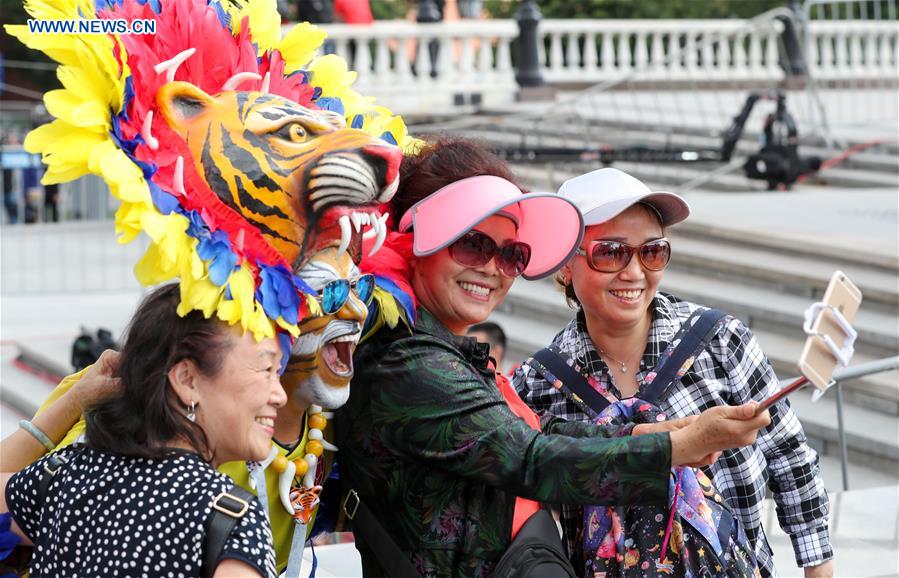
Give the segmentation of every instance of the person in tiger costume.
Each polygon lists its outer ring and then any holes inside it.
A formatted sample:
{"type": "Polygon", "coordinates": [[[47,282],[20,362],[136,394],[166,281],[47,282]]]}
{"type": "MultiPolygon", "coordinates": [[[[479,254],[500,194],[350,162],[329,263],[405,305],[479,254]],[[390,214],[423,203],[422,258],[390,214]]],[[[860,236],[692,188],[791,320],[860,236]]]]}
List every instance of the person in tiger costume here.
{"type": "MultiPolygon", "coordinates": [[[[363,237],[374,241],[373,253],[384,240],[386,215],[377,210],[395,192],[401,151],[416,146],[400,118],[353,91],[345,62],[333,55],[315,56],[325,34],[305,22],[281,37],[280,18],[271,3],[260,0],[172,0],[163,4],[131,0],[60,6],[49,0],[25,2],[32,18],[155,19],[156,35],[35,36],[24,26],[5,26],[10,34],[59,61],[63,89],[46,94],[47,109],[56,119],[30,133],[24,145],[49,165],[44,184],[63,182],[91,172],[104,178],[121,204],[115,218],[119,242],[129,242],[142,233],[150,237],[149,249],[134,268],[139,281],[149,286],[178,278],[181,290],[180,314],[195,310],[241,327],[258,338],[276,337],[283,351],[282,382],[290,400],[275,420],[276,442],[265,464],[228,463],[222,468],[266,501],[274,531],[279,572],[288,564],[295,573],[317,508],[321,482],[330,464],[326,410],[345,402],[352,373],[352,357],[374,288],[373,279],[358,272],[363,237]]],[[[92,367],[64,379],[32,420],[59,448],[77,440],[84,428],[80,413],[87,404],[116,391],[115,355],[109,351],[92,367]]],[[[47,451],[24,430],[3,440],[2,470],[17,471],[47,451]]]]}

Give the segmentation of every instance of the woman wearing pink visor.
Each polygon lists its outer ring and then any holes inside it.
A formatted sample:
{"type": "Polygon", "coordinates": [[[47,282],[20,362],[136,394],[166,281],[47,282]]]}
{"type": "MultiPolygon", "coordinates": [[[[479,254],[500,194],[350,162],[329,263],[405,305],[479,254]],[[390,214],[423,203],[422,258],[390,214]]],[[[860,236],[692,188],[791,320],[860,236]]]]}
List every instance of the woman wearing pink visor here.
{"type": "Polygon", "coordinates": [[[541,573],[539,563],[509,572],[504,556],[519,528],[522,537],[549,519],[547,537],[559,541],[555,526],[536,502],[602,504],[665,503],[668,498],[667,475],[672,464],[694,463],[719,450],[753,442],[756,429],[767,424],[767,415],[748,421],[722,407],[671,433],[646,427],[647,435],[629,436],[615,429],[554,419],[540,421],[521,404],[507,382],[498,384],[489,362],[488,347],[464,336],[468,326],[485,320],[502,300],[517,275],[532,279],[551,274],[572,257],[580,242],[583,219],[571,203],[553,194],[522,194],[506,164],[482,147],[464,139],[442,139],[402,161],[399,190],[388,208],[397,221],[377,255],[362,265],[379,278],[369,329],[354,357],[355,370],[349,402],[335,415],[341,477],[351,492],[344,507],[353,524],[365,576],[561,576],[574,572],[552,564],[552,573],[541,573]]]}

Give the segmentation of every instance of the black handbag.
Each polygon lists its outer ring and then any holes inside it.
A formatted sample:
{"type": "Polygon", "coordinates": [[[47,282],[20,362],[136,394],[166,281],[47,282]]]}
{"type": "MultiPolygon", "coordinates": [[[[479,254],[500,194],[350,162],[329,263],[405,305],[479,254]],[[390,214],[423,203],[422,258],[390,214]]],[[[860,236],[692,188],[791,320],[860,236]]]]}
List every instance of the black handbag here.
{"type": "Polygon", "coordinates": [[[491,578],[576,578],[575,571],[564,550],[557,525],[547,510],[542,509],[530,516],[499,561],[491,574],[491,578]]]}

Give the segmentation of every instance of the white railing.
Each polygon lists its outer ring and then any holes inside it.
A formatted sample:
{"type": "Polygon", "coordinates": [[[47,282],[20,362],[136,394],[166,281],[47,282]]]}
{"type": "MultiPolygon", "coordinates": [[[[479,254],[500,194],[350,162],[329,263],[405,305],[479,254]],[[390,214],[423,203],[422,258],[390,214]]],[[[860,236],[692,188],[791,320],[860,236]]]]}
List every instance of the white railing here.
{"type": "MultiPolygon", "coordinates": [[[[539,26],[539,55],[545,81],[552,83],[596,83],[630,79],[649,82],[706,81],[758,81],[768,83],[785,78],[780,65],[782,22],[774,17],[751,20],[542,20],[539,26]]],[[[428,112],[482,104],[494,105],[513,101],[516,93],[511,46],[519,31],[514,20],[488,20],[427,24],[400,21],[378,22],[367,26],[323,25],[336,53],[346,59],[358,74],[357,89],[402,113],[428,112]]],[[[895,21],[810,21],[807,46],[810,73],[818,79],[896,79],[898,30],[895,21]]]]}
{"type": "Polygon", "coordinates": [[[638,72],[640,81],[669,81],[707,79],[748,80],[782,77],[784,72],[778,67],[778,38],[783,26],[777,21],[768,21],[757,26],[743,20],[543,20],[540,25],[540,35],[548,39],[549,49],[541,55],[545,79],[550,82],[603,82],[629,78],[638,72]]]}
{"type": "Polygon", "coordinates": [[[809,22],[806,52],[811,74],[817,79],[825,80],[840,79],[864,79],[896,81],[899,76],[899,64],[896,57],[899,52],[899,24],[895,21],[883,21],[859,20],[849,21],[817,20],[809,22]]]}
{"type": "Polygon", "coordinates": [[[481,104],[498,104],[514,100],[517,87],[512,66],[511,43],[518,35],[517,24],[511,20],[494,20],[427,24],[419,24],[402,21],[378,22],[368,26],[336,25],[322,25],[334,45],[334,52],[346,59],[358,76],[354,87],[363,94],[375,96],[380,102],[401,113],[438,111],[481,104]]]}

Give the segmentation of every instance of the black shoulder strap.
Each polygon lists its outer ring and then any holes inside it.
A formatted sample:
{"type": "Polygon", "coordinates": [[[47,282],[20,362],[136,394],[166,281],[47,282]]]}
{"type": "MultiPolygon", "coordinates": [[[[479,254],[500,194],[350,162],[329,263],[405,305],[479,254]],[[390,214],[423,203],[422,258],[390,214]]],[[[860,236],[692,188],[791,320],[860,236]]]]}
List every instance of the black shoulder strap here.
{"type": "Polygon", "coordinates": [[[591,387],[583,375],[568,364],[561,351],[553,346],[539,350],[532,358],[534,369],[544,377],[550,384],[559,389],[591,417],[595,417],[611,404],[608,400],[591,387]],[[590,410],[585,410],[584,405],[590,410]]]}
{"type": "Polygon", "coordinates": [[[677,335],[672,339],[671,344],[678,343],[672,350],[672,344],[661,354],[654,379],[645,391],[639,397],[645,401],[653,403],[662,398],[669,387],[682,377],[683,373],[691,367],[697,354],[706,347],[718,329],[718,322],[726,315],[722,310],[710,309],[697,309],[683,324],[677,335]]]}
{"type": "Polygon", "coordinates": [[[250,505],[256,498],[252,493],[238,485],[234,485],[214,498],[212,502],[212,509],[205,523],[203,578],[211,578],[214,574],[216,563],[224,548],[226,542],[235,526],[248,510],[250,505]]]}
{"type": "Polygon", "coordinates": [[[342,507],[347,519],[352,521],[353,532],[360,536],[368,549],[374,553],[385,575],[394,578],[421,578],[420,574],[415,569],[408,557],[391,538],[377,519],[375,515],[360,498],[355,490],[350,489],[345,498],[342,507]]]}
{"type": "MultiPolygon", "coordinates": [[[[671,343],[677,343],[676,347],[669,346],[661,356],[655,377],[646,391],[641,393],[640,398],[651,403],[662,398],[667,389],[684,374],[678,370],[688,370],[699,351],[705,348],[717,331],[719,321],[727,315],[722,311],[715,309],[697,309],[683,324],[671,343]]],[[[609,401],[590,386],[582,374],[569,365],[564,354],[554,346],[539,350],[531,359],[532,367],[546,379],[550,384],[559,389],[585,413],[594,417],[610,405],[609,401]]]]}
{"type": "Polygon", "coordinates": [[[44,503],[51,483],[54,476],[67,461],[65,458],[57,454],[51,454],[45,462],[38,489],[38,500],[41,505],[44,503]]]}

